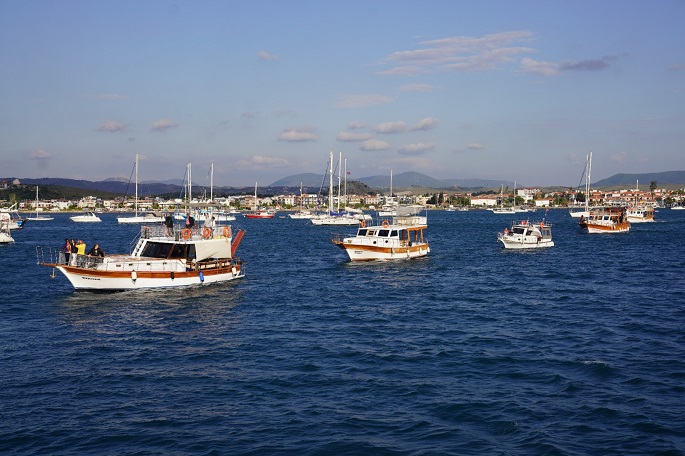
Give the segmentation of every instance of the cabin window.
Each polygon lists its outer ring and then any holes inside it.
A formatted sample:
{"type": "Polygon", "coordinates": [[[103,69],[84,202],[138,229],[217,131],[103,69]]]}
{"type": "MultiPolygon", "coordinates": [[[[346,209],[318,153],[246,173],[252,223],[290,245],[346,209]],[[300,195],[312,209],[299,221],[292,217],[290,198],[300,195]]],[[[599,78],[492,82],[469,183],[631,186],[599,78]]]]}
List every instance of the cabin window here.
{"type": "Polygon", "coordinates": [[[396,230],[392,230],[390,234],[391,237],[397,237],[398,235],[398,231],[396,230]]]}
{"type": "Polygon", "coordinates": [[[360,228],[358,231],[358,236],[366,236],[368,230],[365,228],[360,228]]]}
{"type": "Polygon", "coordinates": [[[380,229],[378,232],[378,236],[381,237],[387,237],[389,234],[390,230],[386,229],[380,229]]]}
{"type": "Polygon", "coordinates": [[[183,244],[175,244],[168,258],[186,258],[186,256],[187,246],[183,244]]]}
{"type": "Polygon", "coordinates": [[[147,242],[140,256],[146,257],[159,258],[167,258],[172,247],[172,244],[149,242],[147,242]]]}

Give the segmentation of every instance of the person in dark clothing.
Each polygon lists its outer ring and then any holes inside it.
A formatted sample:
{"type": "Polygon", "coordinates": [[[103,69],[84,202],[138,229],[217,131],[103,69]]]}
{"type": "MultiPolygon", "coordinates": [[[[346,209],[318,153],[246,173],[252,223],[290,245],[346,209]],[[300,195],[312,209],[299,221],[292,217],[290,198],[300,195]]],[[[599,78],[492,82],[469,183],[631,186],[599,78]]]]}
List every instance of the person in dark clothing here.
{"type": "Polygon", "coordinates": [[[186,228],[189,229],[190,229],[195,226],[195,221],[193,217],[188,213],[186,215],[186,228]]]}
{"type": "Polygon", "coordinates": [[[170,214],[168,212],[165,216],[165,222],[164,220],[165,229],[167,236],[173,236],[174,228],[174,223],[172,218],[170,214]]]}
{"type": "Polygon", "coordinates": [[[62,250],[65,256],[65,263],[67,264],[69,263],[69,259],[72,248],[71,247],[71,242],[69,239],[65,239],[65,242],[62,248],[62,250]]]}
{"type": "Polygon", "coordinates": [[[88,254],[88,255],[92,256],[96,256],[103,257],[105,256],[104,252],[101,248],[100,250],[99,244],[96,243],[90,250],[88,254]]]}

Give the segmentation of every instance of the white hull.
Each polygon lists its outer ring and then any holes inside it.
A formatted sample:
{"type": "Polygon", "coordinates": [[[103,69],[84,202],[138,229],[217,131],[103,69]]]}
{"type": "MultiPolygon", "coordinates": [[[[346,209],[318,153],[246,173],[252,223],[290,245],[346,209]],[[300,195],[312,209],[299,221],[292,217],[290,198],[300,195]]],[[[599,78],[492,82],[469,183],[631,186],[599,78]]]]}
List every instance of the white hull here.
{"type": "Polygon", "coordinates": [[[629,216],[631,215],[627,216],[627,219],[629,223],[646,223],[655,222],[654,218],[648,218],[636,216],[629,216]]]}
{"type": "Polygon", "coordinates": [[[361,222],[358,219],[350,217],[341,216],[339,217],[331,217],[311,218],[311,222],[316,226],[330,225],[335,226],[348,226],[357,225],[361,222]]]}
{"type": "Polygon", "coordinates": [[[3,233],[0,232],[0,244],[7,244],[15,242],[15,240],[9,234],[3,233]]]}
{"type": "Polygon", "coordinates": [[[631,226],[608,226],[587,224],[586,226],[588,233],[592,234],[613,233],[621,233],[628,232],[631,226]]]}
{"type": "Polygon", "coordinates": [[[551,240],[543,239],[538,241],[537,237],[529,236],[525,236],[518,239],[508,238],[500,238],[499,240],[503,245],[505,249],[523,250],[526,249],[536,249],[553,247],[555,243],[551,240]]]}
{"type": "Polygon", "coordinates": [[[572,218],[580,218],[581,216],[584,218],[588,218],[590,214],[590,212],[588,211],[574,211],[569,213],[572,218]]]}
{"type": "Polygon", "coordinates": [[[69,218],[74,222],[80,223],[101,222],[101,219],[98,217],[77,216],[76,216],[72,217],[69,218]]]}
{"type": "Polygon", "coordinates": [[[240,269],[229,269],[219,273],[212,273],[208,271],[179,272],[169,271],[132,271],[123,273],[119,272],[107,272],[67,266],[57,266],[56,268],[64,274],[76,290],[101,291],[117,291],[141,289],[178,287],[197,285],[205,285],[213,283],[224,282],[244,277],[244,275],[240,269]]]}
{"type": "Polygon", "coordinates": [[[512,214],[516,214],[516,211],[513,209],[493,209],[492,212],[496,214],[507,214],[511,215],[512,214]]]}
{"type": "Polygon", "coordinates": [[[400,260],[416,258],[425,256],[431,251],[427,243],[418,244],[411,247],[379,247],[359,244],[352,242],[344,242],[341,247],[345,250],[348,256],[351,261],[371,261],[394,260],[400,260]]]}

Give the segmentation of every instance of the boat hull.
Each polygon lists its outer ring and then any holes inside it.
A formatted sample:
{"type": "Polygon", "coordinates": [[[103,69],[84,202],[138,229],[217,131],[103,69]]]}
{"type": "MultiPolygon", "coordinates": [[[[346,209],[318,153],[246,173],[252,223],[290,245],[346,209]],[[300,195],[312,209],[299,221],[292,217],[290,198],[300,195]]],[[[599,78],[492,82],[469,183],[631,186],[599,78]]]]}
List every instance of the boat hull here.
{"type": "Polygon", "coordinates": [[[500,238],[499,240],[503,245],[505,249],[521,250],[534,249],[539,249],[553,247],[555,243],[550,239],[534,240],[532,239],[528,240],[520,239],[510,239],[500,238]]]}
{"type": "Polygon", "coordinates": [[[602,225],[598,224],[586,223],[584,226],[590,234],[615,233],[619,233],[628,232],[630,229],[630,223],[621,223],[610,225],[602,225]]]}
{"type": "Polygon", "coordinates": [[[410,246],[387,247],[359,244],[352,242],[339,241],[336,244],[346,252],[351,261],[369,261],[392,260],[400,260],[416,258],[426,256],[430,251],[428,243],[421,243],[410,246]]]}
{"type": "Polygon", "coordinates": [[[77,291],[119,291],[143,289],[181,287],[225,282],[245,277],[240,265],[235,264],[228,267],[182,271],[104,271],[65,265],[51,265],[63,273],[77,291]]]}

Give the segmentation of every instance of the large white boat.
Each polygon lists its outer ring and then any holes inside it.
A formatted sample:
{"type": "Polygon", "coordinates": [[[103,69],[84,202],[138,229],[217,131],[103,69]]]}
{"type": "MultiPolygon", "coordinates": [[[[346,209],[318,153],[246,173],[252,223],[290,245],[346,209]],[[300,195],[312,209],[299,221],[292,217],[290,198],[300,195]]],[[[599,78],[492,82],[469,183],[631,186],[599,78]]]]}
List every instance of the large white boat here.
{"type": "Polygon", "coordinates": [[[630,223],[626,218],[626,208],[622,207],[609,207],[605,208],[599,208],[591,210],[588,218],[581,217],[579,221],[579,226],[584,229],[589,233],[593,234],[600,233],[617,233],[628,232],[630,229],[630,223]]]}
{"type": "Polygon", "coordinates": [[[314,226],[345,226],[358,225],[366,216],[362,211],[340,210],[341,192],[340,194],[341,182],[340,171],[338,177],[338,186],[337,209],[334,209],[333,184],[333,153],[330,151],[330,163],[327,172],[329,176],[328,210],[324,213],[313,215],[310,220],[314,226]]]}
{"type": "Polygon", "coordinates": [[[36,208],[36,212],[34,217],[27,217],[27,220],[34,221],[49,221],[54,220],[54,218],[49,216],[41,215],[38,206],[39,197],[38,192],[38,186],[36,186],[36,197],[35,202],[36,208]]]}
{"type": "Polygon", "coordinates": [[[83,213],[83,214],[75,216],[71,216],[70,219],[75,222],[81,223],[92,222],[101,222],[101,221],[100,217],[96,215],[93,211],[87,211],[83,213]]]}
{"type": "Polygon", "coordinates": [[[0,218],[0,244],[7,244],[15,242],[12,236],[11,237],[11,232],[9,226],[10,221],[3,218],[0,218]]]}
{"type": "Polygon", "coordinates": [[[526,220],[513,222],[510,228],[506,229],[502,232],[498,233],[497,238],[503,245],[505,249],[533,249],[553,247],[554,243],[552,239],[551,223],[545,223],[544,220],[539,222],[533,222],[526,220]]]}
{"type": "Polygon", "coordinates": [[[107,254],[103,257],[71,254],[67,264],[64,254],[52,249],[47,252],[48,260],[43,249],[37,249],[38,263],[58,270],[64,274],[77,291],[115,291],[200,285],[233,280],[244,276],[241,261],[235,257],[236,250],[244,234],[244,230],[239,230],[234,238],[229,226],[218,227],[214,230],[207,228],[170,232],[162,224],[153,226],[142,226],[140,234],[131,254],[107,254]]]}
{"type": "Polygon", "coordinates": [[[392,223],[385,219],[380,225],[366,226],[366,222],[362,221],[355,236],[343,238],[339,235],[331,241],[345,251],[351,261],[395,260],[415,258],[427,255],[430,251],[429,245],[424,236],[424,229],[427,229],[427,216],[420,213],[425,208],[421,206],[407,206],[401,205],[396,208],[397,215],[392,218],[392,223]]]}

